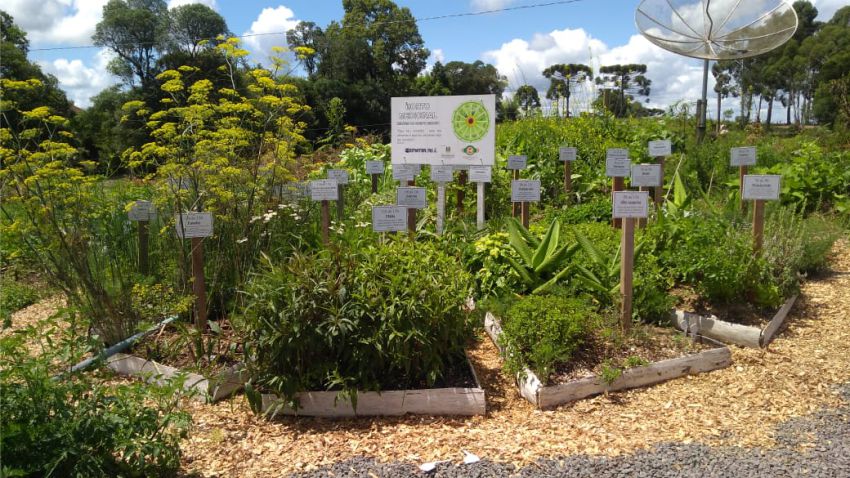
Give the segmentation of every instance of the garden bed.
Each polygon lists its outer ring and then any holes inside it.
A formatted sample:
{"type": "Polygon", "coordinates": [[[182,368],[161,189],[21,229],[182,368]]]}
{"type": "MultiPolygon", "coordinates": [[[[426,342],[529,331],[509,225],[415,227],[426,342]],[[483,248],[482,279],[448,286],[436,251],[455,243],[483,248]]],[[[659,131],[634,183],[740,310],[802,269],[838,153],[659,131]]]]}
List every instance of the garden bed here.
{"type": "MultiPolygon", "coordinates": [[[[461,416],[484,415],[486,411],[485,393],[468,358],[464,356],[464,365],[467,377],[459,377],[449,381],[459,386],[446,386],[439,388],[404,390],[388,390],[380,392],[357,392],[356,408],[348,398],[335,391],[312,391],[295,394],[299,405],[297,410],[287,405],[280,407],[276,414],[305,416],[332,417],[379,416],[399,416],[407,414],[436,415],[454,415],[461,416]]],[[[262,394],[262,410],[267,413],[280,404],[280,398],[274,394],[262,394]]]]}
{"type": "MultiPolygon", "coordinates": [[[[644,365],[626,369],[617,377],[609,381],[604,380],[601,374],[572,378],[570,372],[560,372],[566,382],[546,386],[535,373],[527,368],[516,377],[521,396],[540,409],[546,409],[602,393],[646,386],[684,376],[724,368],[732,364],[731,351],[725,346],[710,339],[698,336],[696,338],[710,343],[710,348],[682,357],[663,359],[644,365]]],[[[498,318],[488,312],[485,317],[485,330],[498,348],[501,331],[501,326],[498,318]]]]}
{"type": "Polygon", "coordinates": [[[689,334],[697,334],[726,343],[755,348],[766,347],[774,338],[785,321],[798,297],[796,294],[785,301],[773,317],[765,326],[753,325],[745,325],[722,320],[715,315],[704,315],[678,310],[672,311],[671,320],[675,326],[689,334]]]}

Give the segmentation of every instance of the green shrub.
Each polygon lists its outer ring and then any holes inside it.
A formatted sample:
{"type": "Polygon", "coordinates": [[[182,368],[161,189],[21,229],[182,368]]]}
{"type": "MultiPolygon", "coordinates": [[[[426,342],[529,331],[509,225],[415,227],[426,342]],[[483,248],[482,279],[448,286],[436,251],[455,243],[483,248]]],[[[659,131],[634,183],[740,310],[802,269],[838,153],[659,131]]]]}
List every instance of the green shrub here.
{"type": "Polygon", "coordinates": [[[406,388],[432,384],[441,376],[447,362],[461,357],[474,324],[464,305],[472,289],[472,280],[459,261],[445,254],[430,243],[413,243],[403,239],[393,240],[386,244],[364,245],[356,250],[346,248],[321,251],[311,255],[297,254],[283,264],[272,263],[251,279],[246,292],[246,306],[240,325],[246,337],[246,354],[254,382],[260,387],[277,393],[290,400],[301,390],[338,390],[353,396],[355,390],[380,390],[389,386],[406,388]]]}
{"type": "Polygon", "coordinates": [[[11,314],[18,310],[34,303],[39,299],[39,295],[38,291],[28,285],[4,278],[0,280],[0,322],[5,326],[10,326],[11,314]]]}
{"type": "Polygon", "coordinates": [[[566,206],[561,209],[553,209],[553,215],[560,219],[563,224],[575,224],[591,222],[598,222],[607,223],[611,221],[612,211],[612,204],[610,195],[598,195],[585,202],[579,204],[566,206]]]}
{"type": "Polygon", "coordinates": [[[107,385],[85,373],[72,373],[55,380],[51,377],[56,361],[71,363],[83,356],[69,344],[46,343],[41,347],[46,353],[37,357],[30,355],[24,341],[44,336],[46,325],[40,324],[24,332],[0,337],[0,408],[3,412],[0,427],[0,448],[3,454],[0,476],[99,477],[128,476],[170,476],[175,474],[179,466],[180,452],[179,441],[186,436],[190,422],[189,414],[178,410],[180,396],[177,392],[179,383],[164,386],[148,385],[141,383],[107,385]]]}
{"type": "Polygon", "coordinates": [[[501,316],[503,333],[500,337],[500,344],[505,350],[505,367],[508,372],[514,374],[528,367],[534,371],[540,379],[545,381],[558,363],[567,362],[582,343],[591,327],[598,322],[599,318],[590,304],[578,298],[568,298],[555,295],[526,296],[510,305],[501,316]]]}

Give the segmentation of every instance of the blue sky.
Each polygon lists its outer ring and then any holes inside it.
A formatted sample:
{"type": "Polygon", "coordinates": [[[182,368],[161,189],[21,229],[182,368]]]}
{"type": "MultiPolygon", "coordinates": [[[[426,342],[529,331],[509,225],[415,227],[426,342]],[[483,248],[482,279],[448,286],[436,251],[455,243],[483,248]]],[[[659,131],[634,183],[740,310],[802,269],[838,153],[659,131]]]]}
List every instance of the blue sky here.
{"type": "MultiPolygon", "coordinates": [[[[634,12],[639,0],[573,0],[567,3],[480,15],[419,21],[419,30],[432,55],[429,62],[458,60],[471,62],[479,59],[495,65],[509,80],[509,92],[525,82],[545,91],[547,82],[539,72],[553,63],[585,63],[597,68],[601,64],[624,63],[646,63],[653,86],[650,105],[663,107],[679,100],[693,101],[698,97],[701,79],[701,64],[697,61],[674,55],[655,47],[640,36],[634,25],[634,12]]],[[[104,70],[111,54],[99,48],[68,48],[92,44],[90,38],[106,0],[4,0],[3,7],[29,35],[32,51],[30,57],[59,78],[61,86],[78,105],[87,107],[90,97],[118,81],[104,70]],[[63,49],[43,51],[39,48],[57,48],[63,49]]],[[[321,26],[342,18],[342,0],[167,0],[170,7],[186,3],[203,3],[217,10],[236,34],[284,32],[301,20],[310,20],[321,26]]],[[[549,3],[554,0],[397,0],[397,4],[410,8],[416,19],[549,3]]],[[[262,61],[272,46],[286,42],[283,33],[245,38],[245,43],[257,61],[262,61]]],[[[836,9],[847,4],[847,0],[813,0],[821,12],[820,19],[829,19],[836,9]]],[[[576,103],[589,102],[593,92],[588,91],[575,97],[576,103]]]]}

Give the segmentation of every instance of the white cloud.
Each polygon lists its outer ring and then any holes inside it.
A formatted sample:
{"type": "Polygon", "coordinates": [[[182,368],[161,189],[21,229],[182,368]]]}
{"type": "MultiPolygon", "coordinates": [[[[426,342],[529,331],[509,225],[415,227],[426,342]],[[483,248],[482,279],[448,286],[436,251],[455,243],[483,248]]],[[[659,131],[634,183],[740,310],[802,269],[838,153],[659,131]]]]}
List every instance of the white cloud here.
{"type": "Polygon", "coordinates": [[[196,3],[205,5],[210,8],[217,11],[218,9],[217,5],[216,0],[168,0],[168,8],[171,9],[184,5],[196,3]]]}
{"type": "Polygon", "coordinates": [[[848,5],[847,0],[810,0],[813,5],[817,8],[818,12],[817,20],[822,21],[829,21],[833,16],[837,10],[848,5]]]}
{"type": "Polygon", "coordinates": [[[108,87],[118,82],[117,78],[107,72],[105,68],[114,55],[108,50],[102,49],[94,56],[94,65],[88,67],[81,59],[71,59],[62,58],[47,62],[40,62],[43,72],[55,75],[59,80],[59,85],[76,105],[83,108],[90,106],[92,97],[108,87]]]}
{"type": "Polygon", "coordinates": [[[275,8],[264,8],[252,24],[250,29],[243,35],[258,35],[245,37],[246,46],[251,49],[255,60],[261,62],[266,62],[270,56],[272,47],[277,46],[287,47],[286,32],[296,26],[299,20],[294,17],[294,11],[282,5],[275,8]]]}
{"type": "Polygon", "coordinates": [[[41,1],[23,0],[6,0],[3,8],[12,16],[17,24],[26,31],[30,40],[34,46],[45,44],[86,45],[91,43],[91,37],[94,33],[96,25],[102,18],[102,9],[108,0],[45,0],[41,1]]]}
{"type": "Polygon", "coordinates": [[[477,12],[495,10],[504,8],[514,2],[514,0],[471,0],[471,10],[477,12]]]}

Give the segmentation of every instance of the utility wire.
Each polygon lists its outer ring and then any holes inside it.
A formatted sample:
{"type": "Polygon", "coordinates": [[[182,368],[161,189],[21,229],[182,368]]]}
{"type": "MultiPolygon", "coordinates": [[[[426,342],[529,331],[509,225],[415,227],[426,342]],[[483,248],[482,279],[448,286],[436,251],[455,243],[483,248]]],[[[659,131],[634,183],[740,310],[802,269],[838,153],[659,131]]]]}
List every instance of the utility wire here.
{"type": "MultiPolygon", "coordinates": [[[[375,22],[370,25],[380,25],[400,23],[419,23],[423,22],[476,16],[538,8],[571,4],[580,2],[584,0],[556,0],[547,2],[514,6],[473,12],[467,12],[439,15],[427,17],[414,18],[410,20],[392,20],[375,22]]],[[[76,45],[73,46],[30,48],[29,52],[36,52],[99,48],[103,47],[96,45],[76,45]]],[[[228,38],[244,38],[274,35],[285,35],[287,32],[265,32],[263,33],[257,33],[238,35],[229,35],[228,38]]],[[[149,46],[149,44],[133,42],[120,45],[123,46],[149,46]]],[[[201,40],[213,41],[217,38],[206,38],[201,40]]]]}

